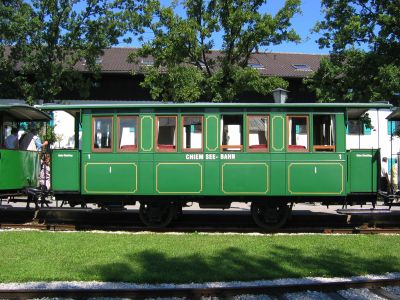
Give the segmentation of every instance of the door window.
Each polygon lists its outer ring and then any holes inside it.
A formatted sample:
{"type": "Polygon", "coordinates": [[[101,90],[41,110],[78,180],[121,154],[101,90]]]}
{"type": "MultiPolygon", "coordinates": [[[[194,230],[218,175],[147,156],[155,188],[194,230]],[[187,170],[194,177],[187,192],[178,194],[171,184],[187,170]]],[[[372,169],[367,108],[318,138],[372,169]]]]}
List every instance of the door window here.
{"type": "Polygon", "coordinates": [[[113,140],[112,136],[113,130],[113,117],[93,117],[93,127],[92,148],[93,152],[112,152],[113,146],[113,140]]]}

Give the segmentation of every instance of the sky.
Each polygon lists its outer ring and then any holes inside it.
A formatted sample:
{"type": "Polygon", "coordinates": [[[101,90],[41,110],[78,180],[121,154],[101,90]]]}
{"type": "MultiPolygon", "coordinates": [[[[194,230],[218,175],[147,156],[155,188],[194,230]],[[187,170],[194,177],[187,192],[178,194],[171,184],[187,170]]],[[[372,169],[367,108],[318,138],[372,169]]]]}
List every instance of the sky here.
{"type": "MultiPolygon", "coordinates": [[[[320,34],[311,33],[311,30],[317,22],[323,19],[323,15],[321,12],[321,5],[320,0],[302,0],[301,8],[302,14],[295,15],[292,20],[292,26],[301,37],[301,42],[297,44],[295,43],[285,43],[278,45],[269,47],[262,50],[269,52],[286,52],[297,53],[320,54],[329,54],[329,49],[325,48],[321,50],[316,42],[320,34]]],[[[274,15],[279,9],[283,7],[285,0],[269,0],[264,7],[265,11],[274,15]]],[[[152,35],[149,31],[144,35],[145,41],[151,39],[152,35]]],[[[119,45],[122,46],[130,46],[137,47],[141,45],[136,42],[129,45],[119,45]]],[[[216,40],[215,49],[220,49],[220,43],[218,43],[218,37],[216,40]]],[[[163,0],[161,1],[164,5],[168,5],[170,1],[163,0]]]]}
{"type": "MultiPolygon", "coordinates": [[[[321,50],[316,42],[320,34],[311,33],[311,29],[313,28],[317,21],[323,20],[323,15],[321,12],[321,5],[320,0],[302,0],[301,11],[302,9],[302,15],[296,15],[292,20],[292,26],[301,37],[302,41],[298,44],[292,43],[286,43],[279,45],[275,46],[271,46],[270,49],[273,52],[293,52],[298,53],[321,54],[328,54],[329,49],[325,48],[321,50]]],[[[284,0],[270,0],[268,3],[273,6],[274,9],[278,9],[283,6],[284,0]]]]}
{"type": "MultiPolygon", "coordinates": [[[[323,15],[321,12],[321,0],[301,0],[301,7],[302,13],[294,16],[292,20],[292,26],[302,39],[300,43],[284,43],[275,46],[271,46],[266,49],[262,49],[263,51],[272,52],[286,52],[297,53],[320,54],[328,54],[330,49],[320,49],[316,41],[319,35],[311,32],[311,30],[318,21],[323,19],[323,15]]],[[[267,0],[262,12],[267,12],[275,15],[279,9],[283,7],[285,0],[267,0]]],[[[137,40],[137,38],[133,38],[133,42],[129,44],[121,43],[116,46],[118,47],[140,47],[141,45],[137,40]]],[[[217,50],[221,48],[221,41],[216,36],[214,49],[217,50]]],[[[153,37],[153,35],[150,31],[146,31],[144,35],[144,40],[147,41],[153,37]]],[[[82,9],[82,2],[78,1],[78,2],[74,9],[82,9]]],[[[162,4],[166,6],[170,4],[172,1],[160,0],[162,4]]]]}

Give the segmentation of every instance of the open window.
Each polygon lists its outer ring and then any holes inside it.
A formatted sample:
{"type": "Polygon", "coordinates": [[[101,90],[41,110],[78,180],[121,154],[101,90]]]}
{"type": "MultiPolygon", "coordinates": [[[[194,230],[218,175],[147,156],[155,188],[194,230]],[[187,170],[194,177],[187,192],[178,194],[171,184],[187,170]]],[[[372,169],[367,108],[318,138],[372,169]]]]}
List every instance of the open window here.
{"type": "Polygon", "coordinates": [[[268,116],[248,116],[247,120],[248,136],[248,151],[255,152],[264,152],[268,150],[268,126],[269,122],[268,116]]]}
{"type": "Polygon", "coordinates": [[[242,151],[243,147],[243,134],[242,136],[243,128],[243,115],[221,115],[221,151],[242,151]]]}
{"type": "Polygon", "coordinates": [[[92,148],[93,152],[112,152],[113,138],[112,140],[113,126],[113,117],[109,116],[110,117],[93,117],[93,127],[92,148]]]}
{"type": "Polygon", "coordinates": [[[118,116],[118,151],[125,152],[135,152],[138,150],[137,141],[137,116],[118,116]]]}
{"type": "Polygon", "coordinates": [[[309,133],[308,116],[287,116],[287,152],[309,152],[309,133]]]}
{"type": "Polygon", "coordinates": [[[159,116],[156,118],[157,126],[157,138],[156,142],[157,146],[157,151],[162,152],[176,152],[176,144],[177,138],[176,134],[177,122],[177,116],[159,116]]]}
{"type": "Polygon", "coordinates": [[[313,115],[313,145],[314,151],[318,151],[318,152],[322,151],[335,152],[335,115],[313,115]]]}
{"type": "Polygon", "coordinates": [[[186,152],[202,151],[203,145],[202,146],[203,140],[203,116],[182,116],[182,125],[183,129],[182,134],[182,150],[186,152]]]}

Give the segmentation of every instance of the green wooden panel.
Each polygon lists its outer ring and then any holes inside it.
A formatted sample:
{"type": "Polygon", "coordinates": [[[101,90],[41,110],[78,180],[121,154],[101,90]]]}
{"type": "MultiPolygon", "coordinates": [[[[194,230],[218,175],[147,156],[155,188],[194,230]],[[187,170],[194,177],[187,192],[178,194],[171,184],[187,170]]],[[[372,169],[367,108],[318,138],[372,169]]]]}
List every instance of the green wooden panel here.
{"type": "Polygon", "coordinates": [[[205,184],[204,193],[208,195],[217,195],[221,193],[220,182],[220,162],[218,161],[207,161],[204,163],[205,169],[205,184]]]}
{"type": "Polygon", "coordinates": [[[346,150],[346,131],[344,115],[343,113],[336,115],[336,152],[345,152],[346,150]]]}
{"type": "Polygon", "coordinates": [[[133,162],[127,163],[107,163],[89,162],[84,164],[84,185],[83,185],[85,193],[92,194],[132,194],[137,192],[137,171],[138,173],[137,164],[133,162]]]}
{"type": "Polygon", "coordinates": [[[221,173],[222,175],[221,180],[221,184],[222,192],[226,194],[267,194],[269,191],[269,164],[262,162],[248,162],[246,163],[223,163],[221,167],[221,173]]]}
{"type": "Polygon", "coordinates": [[[57,150],[52,150],[51,169],[51,186],[54,191],[80,191],[80,178],[79,174],[80,170],[80,154],[79,150],[57,150]],[[68,176],[65,175],[68,174],[68,176]]]}
{"type": "Polygon", "coordinates": [[[275,154],[271,154],[271,177],[270,181],[271,189],[271,195],[285,195],[286,193],[287,188],[286,183],[287,178],[286,177],[286,173],[285,154],[273,153],[275,154]]]}
{"type": "Polygon", "coordinates": [[[345,169],[343,163],[337,162],[293,162],[288,164],[287,171],[288,191],[289,195],[342,195],[345,191],[345,182],[344,184],[345,169]]]}
{"type": "Polygon", "coordinates": [[[204,126],[205,128],[205,152],[214,152],[219,151],[219,120],[218,115],[213,115],[210,114],[206,115],[204,120],[205,124],[204,126]]]}
{"type": "Polygon", "coordinates": [[[140,141],[140,151],[143,152],[152,152],[154,147],[154,137],[155,133],[154,122],[154,118],[149,115],[145,115],[140,117],[140,135],[139,139],[140,141]]]}
{"type": "Polygon", "coordinates": [[[92,134],[92,128],[91,115],[87,114],[83,114],[82,117],[82,137],[81,144],[82,142],[81,148],[83,153],[91,152],[92,134]]]}
{"type": "Polygon", "coordinates": [[[155,169],[155,189],[157,193],[162,194],[200,194],[203,190],[203,165],[199,162],[188,163],[166,162],[157,163],[155,169]]]}
{"type": "Polygon", "coordinates": [[[38,152],[33,151],[29,151],[9,150],[2,149],[0,152],[0,190],[15,190],[21,189],[25,187],[36,187],[38,183],[38,176],[40,168],[39,157],[38,152]]]}
{"type": "Polygon", "coordinates": [[[379,150],[373,149],[363,150],[352,150],[349,152],[350,166],[350,192],[376,192],[377,190],[378,171],[379,155],[379,150]]]}
{"type": "Polygon", "coordinates": [[[285,115],[281,114],[271,114],[270,128],[271,134],[270,132],[271,146],[271,152],[281,152],[285,151],[285,115]]]}
{"type": "MultiPolygon", "coordinates": [[[[143,160],[139,162],[139,184],[140,190],[137,192],[143,195],[150,195],[154,193],[154,174],[153,165],[154,167],[153,161],[145,161],[143,160]]],[[[151,155],[149,154],[142,154],[145,155],[151,155]]]]}

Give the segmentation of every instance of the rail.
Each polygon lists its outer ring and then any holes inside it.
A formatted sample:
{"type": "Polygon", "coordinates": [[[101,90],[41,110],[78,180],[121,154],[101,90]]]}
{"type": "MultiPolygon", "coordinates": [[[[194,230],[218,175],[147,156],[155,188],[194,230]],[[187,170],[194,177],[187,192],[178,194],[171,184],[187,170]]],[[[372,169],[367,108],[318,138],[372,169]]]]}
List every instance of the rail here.
{"type": "Polygon", "coordinates": [[[65,298],[91,298],[98,297],[129,298],[140,299],[162,297],[187,297],[191,299],[200,299],[204,297],[215,297],[228,298],[240,295],[269,295],[276,296],[293,293],[312,291],[332,293],[349,289],[370,289],[372,293],[383,295],[389,299],[395,299],[395,295],[391,295],[381,287],[400,286],[400,279],[360,279],[358,280],[326,282],[318,282],[286,284],[281,284],[249,285],[236,286],[197,288],[184,287],[162,288],[134,288],[112,289],[92,289],[88,288],[68,289],[0,289],[0,298],[9,299],[55,298],[61,296],[65,298]]]}
{"type": "Polygon", "coordinates": [[[158,233],[169,233],[176,232],[191,233],[195,232],[216,233],[256,233],[265,234],[284,233],[288,234],[305,233],[336,234],[400,234],[400,227],[384,228],[370,228],[366,227],[360,228],[356,227],[344,228],[311,227],[282,228],[277,230],[269,231],[264,230],[258,227],[245,228],[241,227],[228,227],[224,228],[206,227],[171,227],[150,229],[142,226],[106,225],[97,225],[61,224],[48,224],[28,223],[22,224],[4,223],[0,224],[0,229],[6,230],[9,229],[26,229],[48,231],[95,231],[93,230],[111,231],[142,232],[142,231],[158,233]]]}

